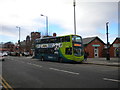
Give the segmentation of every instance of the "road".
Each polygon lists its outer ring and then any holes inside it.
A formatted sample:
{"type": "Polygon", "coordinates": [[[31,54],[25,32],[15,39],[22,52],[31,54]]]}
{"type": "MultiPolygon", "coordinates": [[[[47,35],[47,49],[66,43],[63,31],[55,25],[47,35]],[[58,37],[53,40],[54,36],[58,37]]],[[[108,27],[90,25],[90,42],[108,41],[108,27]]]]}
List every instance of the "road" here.
{"type": "Polygon", "coordinates": [[[37,59],[32,59],[28,57],[14,57],[8,56],[4,62],[2,62],[2,76],[12,88],[118,88],[118,67],[97,65],[85,64],[76,64],[64,63],[45,61],[40,61],[37,59]]]}

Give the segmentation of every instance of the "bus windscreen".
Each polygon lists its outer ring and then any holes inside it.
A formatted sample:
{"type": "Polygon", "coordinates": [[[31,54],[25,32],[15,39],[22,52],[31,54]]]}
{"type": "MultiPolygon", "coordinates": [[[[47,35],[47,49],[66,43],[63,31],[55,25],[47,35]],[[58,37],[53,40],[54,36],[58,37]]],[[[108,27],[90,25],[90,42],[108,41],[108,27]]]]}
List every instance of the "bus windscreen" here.
{"type": "Polygon", "coordinates": [[[82,38],[79,36],[72,36],[72,42],[76,43],[75,42],[81,43],[82,42],[82,38]]]}

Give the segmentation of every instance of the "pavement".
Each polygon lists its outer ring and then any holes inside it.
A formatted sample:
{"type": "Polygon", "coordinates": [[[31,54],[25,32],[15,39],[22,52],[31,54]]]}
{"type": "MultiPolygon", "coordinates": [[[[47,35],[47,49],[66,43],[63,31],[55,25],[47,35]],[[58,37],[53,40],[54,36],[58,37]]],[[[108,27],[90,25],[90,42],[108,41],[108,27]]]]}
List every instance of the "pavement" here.
{"type": "Polygon", "coordinates": [[[87,58],[87,60],[82,63],[87,64],[91,64],[102,65],[111,66],[115,66],[120,67],[120,58],[110,58],[110,60],[106,60],[106,58],[87,58]]]}
{"type": "MultiPolygon", "coordinates": [[[[113,66],[120,67],[120,58],[110,58],[110,60],[106,60],[106,58],[87,58],[87,60],[82,62],[85,64],[91,64],[100,65],[113,66]]],[[[32,58],[31,55],[30,57],[26,57],[28,58],[32,58]]]]}

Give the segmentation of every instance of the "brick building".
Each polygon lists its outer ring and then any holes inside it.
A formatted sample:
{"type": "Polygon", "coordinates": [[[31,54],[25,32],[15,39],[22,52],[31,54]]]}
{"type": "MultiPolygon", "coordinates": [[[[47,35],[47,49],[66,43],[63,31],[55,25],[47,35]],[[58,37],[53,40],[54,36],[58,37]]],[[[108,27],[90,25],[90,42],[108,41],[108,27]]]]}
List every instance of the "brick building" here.
{"type": "Polygon", "coordinates": [[[92,58],[103,57],[103,53],[105,46],[105,44],[100,38],[96,37],[91,37],[87,38],[83,38],[83,41],[85,53],[86,52],[90,55],[87,57],[92,58]]]}
{"type": "Polygon", "coordinates": [[[12,42],[8,42],[4,44],[4,49],[6,49],[6,51],[14,52],[13,51],[15,50],[15,46],[12,42]]]}
{"type": "Polygon", "coordinates": [[[35,39],[42,37],[41,36],[40,32],[31,32],[31,42],[33,43],[35,39]]]}
{"type": "MultiPolygon", "coordinates": [[[[20,52],[23,53],[26,49],[26,40],[24,40],[20,42],[20,52]]],[[[18,48],[17,50],[19,50],[18,48]]]]}
{"type": "Polygon", "coordinates": [[[116,38],[112,44],[111,44],[109,49],[110,55],[110,57],[120,57],[120,38],[116,38]]]}
{"type": "Polygon", "coordinates": [[[39,38],[41,38],[41,33],[39,32],[31,32],[31,52],[33,55],[34,51],[34,47],[35,47],[34,41],[39,38]]]}
{"type": "Polygon", "coordinates": [[[26,39],[25,45],[26,44],[25,50],[26,52],[30,52],[31,50],[31,43],[30,36],[27,36],[26,39]]]}

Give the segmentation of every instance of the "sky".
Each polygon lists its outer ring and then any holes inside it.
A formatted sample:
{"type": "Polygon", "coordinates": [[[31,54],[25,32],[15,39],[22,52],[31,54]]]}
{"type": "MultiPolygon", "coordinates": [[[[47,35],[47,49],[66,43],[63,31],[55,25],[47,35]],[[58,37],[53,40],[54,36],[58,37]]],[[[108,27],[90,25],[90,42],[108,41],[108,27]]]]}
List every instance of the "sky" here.
{"type": "MultiPolygon", "coordinates": [[[[48,18],[48,22],[49,26],[48,31],[49,35],[52,35],[53,32],[57,33],[57,36],[72,34],[74,34],[74,15],[73,0],[0,0],[0,13],[1,11],[0,18],[0,42],[6,42],[10,41],[14,43],[18,41],[19,37],[19,32],[18,28],[15,27],[18,26],[21,28],[20,31],[20,41],[25,40],[27,35],[30,35],[31,32],[41,32],[42,36],[46,34],[46,15],[48,18]],[[41,16],[42,13],[45,16],[41,16]]],[[[106,43],[106,22],[109,22],[109,42],[112,43],[118,35],[118,1],[120,0],[76,0],[76,33],[84,38],[97,36],[101,39],[106,43]]]]}

